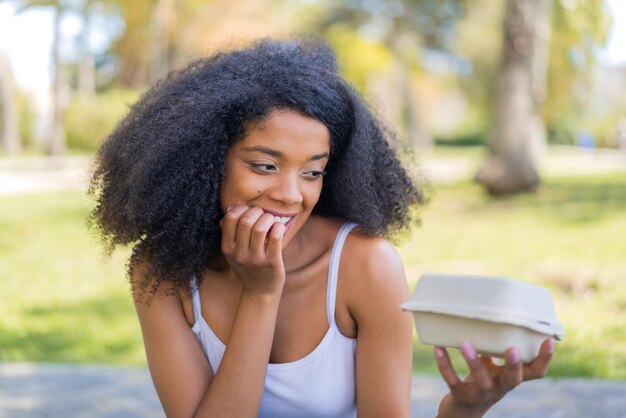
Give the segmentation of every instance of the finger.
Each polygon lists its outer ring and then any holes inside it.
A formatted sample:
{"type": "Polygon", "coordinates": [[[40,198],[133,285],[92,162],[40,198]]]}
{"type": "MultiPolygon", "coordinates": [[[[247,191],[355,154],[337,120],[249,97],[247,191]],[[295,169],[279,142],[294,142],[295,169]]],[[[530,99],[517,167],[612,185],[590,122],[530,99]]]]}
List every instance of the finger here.
{"type": "Polygon", "coordinates": [[[253,227],[250,242],[250,252],[258,258],[264,258],[265,256],[266,239],[270,229],[274,223],[274,216],[265,212],[257,221],[253,227]]]}
{"type": "Polygon", "coordinates": [[[446,349],[441,347],[435,347],[435,354],[437,365],[441,375],[451,390],[454,390],[460,385],[461,381],[454,369],[449,358],[449,356],[446,349]]]}
{"type": "Polygon", "coordinates": [[[248,210],[248,207],[240,205],[233,207],[225,214],[224,218],[220,221],[220,225],[222,233],[222,251],[228,253],[233,250],[236,239],[237,224],[240,216],[248,210]]]}
{"type": "Polygon", "coordinates": [[[550,338],[543,343],[539,351],[538,356],[530,363],[523,366],[523,380],[530,380],[544,377],[546,373],[553,354],[555,341],[550,338]]]}
{"type": "Polygon", "coordinates": [[[236,241],[236,250],[238,255],[248,254],[249,253],[252,228],[258,220],[264,213],[262,209],[258,207],[252,207],[247,210],[240,218],[237,224],[236,241]]]}
{"type": "Polygon", "coordinates": [[[470,369],[470,375],[472,375],[474,380],[479,388],[485,391],[491,390],[493,384],[492,379],[483,363],[478,356],[474,347],[468,342],[463,342],[460,347],[461,352],[467,363],[470,369]]]}
{"type": "Polygon", "coordinates": [[[268,236],[267,253],[267,257],[272,260],[276,263],[282,263],[282,241],[285,230],[285,226],[279,222],[274,223],[269,232],[268,236]]]}
{"type": "Polygon", "coordinates": [[[500,377],[501,385],[508,391],[514,388],[522,382],[523,378],[523,365],[521,361],[521,355],[520,350],[516,347],[512,347],[505,352],[505,363],[503,367],[503,371],[500,377]]]}
{"type": "Polygon", "coordinates": [[[481,355],[481,362],[482,360],[484,366],[487,370],[489,375],[493,377],[499,374],[501,368],[497,362],[496,359],[490,356],[485,355],[481,355]]]}

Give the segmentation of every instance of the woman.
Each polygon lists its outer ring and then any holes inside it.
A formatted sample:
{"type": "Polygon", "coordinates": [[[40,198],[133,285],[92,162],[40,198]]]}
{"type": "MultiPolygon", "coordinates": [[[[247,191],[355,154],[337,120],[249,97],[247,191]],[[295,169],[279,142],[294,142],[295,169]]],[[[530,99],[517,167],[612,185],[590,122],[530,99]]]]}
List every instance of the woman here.
{"type": "MultiPolygon", "coordinates": [[[[221,53],[193,63],[148,91],[104,143],[97,156],[91,191],[99,202],[92,215],[110,248],[131,243],[133,250],[128,267],[152,379],[167,417],[354,417],[409,417],[412,327],[410,314],[399,310],[399,304],[409,298],[402,263],[395,249],[383,238],[406,229],[415,221],[411,214],[424,200],[388,145],[389,135],[355,92],[339,75],[333,51],[317,41],[301,40],[264,40],[244,49],[221,53]]],[[[523,367],[516,348],[508,351],[506,365],[500,367],[477,355],[468,344],[463,351],[472,372],[463,383],[456,376],[443,349],[436,350],[438,366],[452,390],[441,402],[440,417],[478,417],[521,380],[544,375],[550,357],[548,341],[536,361],[523,367]]]]}

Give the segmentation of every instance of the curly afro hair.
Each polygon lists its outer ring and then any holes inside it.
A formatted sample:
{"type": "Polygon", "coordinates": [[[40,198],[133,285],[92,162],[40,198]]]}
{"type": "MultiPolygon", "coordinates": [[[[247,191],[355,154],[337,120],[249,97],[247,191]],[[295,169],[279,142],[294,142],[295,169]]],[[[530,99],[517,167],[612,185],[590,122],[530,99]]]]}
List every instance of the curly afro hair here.
{"type": "Polygon", "coordinates": [[[188,286],[190,276],[199,273],[219,259],[221,234],[218,224],[223,215],[219,200],[219,190],[224,174],[225,157],[229,147],[244,136],[249,123],[264,120],[273,110],[291,109],[321,122],[330,130],[331,150],[321,195],[313,213],[320,216],[337,218],[358,224],[362,233],[387,237],[407,228],[416,220],[411,208],[424,203],[423,193],[418,190],[389,145],[394,137],[367,107],[357,92],[340,75],[333,50],[318,39],[297,38],[284,40],[263,39],[243,49],[219,53],[193,62],[183,69],[172,73],[145,93],[101,146],[93,162],[93,172],[89,192],[97,202],[91,218],[110,252],[119,245],[132,245],[132,254],[127,266],[129,275],[140,260],[149,260],[149,270],[140,286],[152,285],[152,294],[162,282],[169,282],[177,289],[188,286]]]}

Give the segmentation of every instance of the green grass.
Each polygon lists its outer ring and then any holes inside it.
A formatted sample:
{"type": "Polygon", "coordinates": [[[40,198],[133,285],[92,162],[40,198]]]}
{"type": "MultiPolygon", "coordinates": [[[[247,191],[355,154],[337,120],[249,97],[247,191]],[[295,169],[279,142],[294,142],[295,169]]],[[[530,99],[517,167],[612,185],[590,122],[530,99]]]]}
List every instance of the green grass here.
{"type": "Polygon", "coordinates": [[[3,286],[0,295],[0,361],[103,362],[135,364],[145,361],[140,332],[124,276],[124,255],[116,252],[110,260],[103,257],[96,241],[87,231],[86,219],[90,210],[90,203],[78,193],[57,193],[51,194],[4,197],[0,198],[0,279],[3,286]]]}
{"type": "MultiPolygon", "coordinates": [[[[423,224],[400,249],[411,285],[426,271],[491,275],[513,277],[546,286],[552,290],[558,314],[566,329],[565,341],[558,343],[550,372],[552,376],[583,376],[626,379],[626,241],[623,237],[626,230],[626,173],[599,177],[549,178],[538,193],[496,199],[486,196],[478,186],[466,182],[437,187],[431,203],[422,211],[423,224]]],[[[127,253],[118,250],[110,260],[103,257],[97,241],[86,229],[86,220],[92,204],[78,192],[0,197],[0,361],[95,362],[142,365],[145,361],[140,332],[125,279],[124,266],[127,253]]],[[[415,371],[437,373],[432,348],[415,341],[415,371]]],[[[462,372],[460,357],[453,349],[453,360],[462,372]]]]}
{"type": "MultiPolygon", "coordinates": [[[[400,248],[405,262],[409,281],[413,286],[423,272],[432,271],[452,273],[481,274],[516,278],[548,287],[552,291],[558,315],[566,330],[565,341],[557,343],[556,352],[549,371],[552,376],[589,376],[626,379],[626,238],[626,173],[605,176],[547,179],[544,187],[537,193],[505,198],[489,198],[477,185],[463,183],[437,188],[431,205],[424,210],[422,227],[414,232],[411,241],[400,248]]],[[[416,370],[422,372],[436,372],[432,348],[418,343],[414,352],[416,370]]],[[[460,355],[454,353],[455,360],[461,369],[460,355]]]]}

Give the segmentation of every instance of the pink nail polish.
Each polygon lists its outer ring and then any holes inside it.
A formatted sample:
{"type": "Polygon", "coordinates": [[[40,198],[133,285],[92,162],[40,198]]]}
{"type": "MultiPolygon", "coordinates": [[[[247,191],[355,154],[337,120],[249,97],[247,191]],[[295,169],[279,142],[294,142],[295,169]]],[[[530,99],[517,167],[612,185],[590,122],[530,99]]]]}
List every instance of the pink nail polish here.
{"type": "Polygon", "coordinates": [[[440,347],[436,347],[435,350],[435,356],[440,359],[444,358],[444,352],[442,348],[440,347]]]}
{"type": "Polygon", "coordinates": [[[226,211],[227,213],[231,211],[234,206],[232,205],[228,207],[226,211]]]}
{"type": "Polygon", "coordinates": [[[472,345],[468,342],[463,342],[460,347],[460,348],[466,359],[472,361],[476,359],[477,355],[477,354],[475,350],[472,345]]]}
{"type": "Polygon", "coordinates": [[[516,364],[517,363],[521,360],[521,355],[520,350],[516,347],[514,347],[510,352],[510,357],[512,362],[516,364]]]}
{"type": "Polygon", "coordinates": [[[548,354],[552,354],[554,350],[555,343],[553,339],[550,339],[548,345],[548,354]]]}

